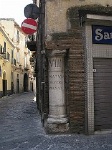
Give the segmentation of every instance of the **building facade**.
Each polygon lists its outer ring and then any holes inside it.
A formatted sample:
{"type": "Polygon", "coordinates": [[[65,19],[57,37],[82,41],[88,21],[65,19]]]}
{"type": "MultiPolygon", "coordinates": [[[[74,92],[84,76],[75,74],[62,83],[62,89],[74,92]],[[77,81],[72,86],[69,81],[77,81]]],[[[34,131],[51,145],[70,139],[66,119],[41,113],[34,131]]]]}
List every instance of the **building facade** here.
{"type": "MultiPolygon", "coordinates": [[[[7,54],[10,49],[9,57],[8,55],[9,58],[10,56],[9,61],[10,67],[6,67],[7,69],[6,74],[10,72],[10,76],[8,76],[10,79],[10,83],[11,93],[19,93],[24,92],[33,91],[33,84],[34,80],[33,73],[33,69],[30,64],[30,60],[31,53],[28,49],[26,43],[27,35],[24,34],[19,26],[15,21],[14,19],[8,18],[1,18],[0,21],[1,25],[4,29],[4,30],[7,34],[9,39],[10,39],[13,44],[13,48],[10,48],[6,47],[6,52],[7,54]]],[[[7,92],[6,96],[8,94],[7,92]]]]}
{"type": "Polygon", "coordinates": [[[112,77],[112,67],[111,69],[112,60],[112,2],[103,0],[98,2],[99,1],[79,0],[52,0],[54,1],[48,0],[49,1],[40,0],[40,14],[41,14],[39,18],[38,47],[37,46],[38,54],[37,59],[38,63],[37,84],[38,88],[37,101],[41,114],[44,126],[48,132],[63,132],[82,133],[93,134],[98,132],[105,131],[111,132],[112,126],[112,114],[111,116],[112,108],[111,92],[112,86],[111,87],[112,77]],[[45,63],[40,64],[40,60],[45,63]]]}
{"type": "Polygon", "coordinates": [[[10,59],[11,55],[11,52],[15,47],[13,43],[6,32],[5,33],[4,26],[3,28],[0,24],[0,97],[12,94],[11,83],[11,57],[10,59]]]}

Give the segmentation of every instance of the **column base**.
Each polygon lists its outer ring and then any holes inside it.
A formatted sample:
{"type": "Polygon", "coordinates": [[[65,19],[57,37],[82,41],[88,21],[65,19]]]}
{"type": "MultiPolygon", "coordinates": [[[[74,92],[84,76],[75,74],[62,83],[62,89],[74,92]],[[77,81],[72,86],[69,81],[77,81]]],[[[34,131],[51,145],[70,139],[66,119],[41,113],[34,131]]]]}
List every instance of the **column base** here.
{"type": "Polygon", "coordinates": [[[47,133],[67,133],[69,130],[69,124],[67,118],[48,118],[45,124],[45,128],[47,133]]]}

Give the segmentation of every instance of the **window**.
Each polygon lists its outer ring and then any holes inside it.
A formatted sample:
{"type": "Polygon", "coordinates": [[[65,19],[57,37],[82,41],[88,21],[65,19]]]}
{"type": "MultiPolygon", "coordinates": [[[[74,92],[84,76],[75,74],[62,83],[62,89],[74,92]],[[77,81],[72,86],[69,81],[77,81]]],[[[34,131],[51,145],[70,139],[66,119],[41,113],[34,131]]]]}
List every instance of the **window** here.
{"type": "Polygon", "coordinates": [[[16,67],[16,59],[14,59],[14,64],[16,67]]]}
{"type": "Polygon", "coordinates": [[[4,42],[3,53],[6,53],[6,42],[4,42]]]}
{"type": "Polygon", "coordinates": [[[0,54],[2,54],[2,45],[0,43],[0,54]]]}
{"type": "Polygon", "coordinates": [[[12,58],[14,57],[14,52],[15,51],[11,50],[12,58]]]}
{"type": "Polygon", "coordinates": [[[1,65],[0,66],[0,78],[2,76],[2,72],[1,65]]]}
{"type": "Polygon", "coordinates": [[[7,51],[7,60],[11,61],[10,60],[10,55],[7,51]]]}
{"type": "Polygon", "coordinates": [[[17,79],[19,79],[19,74],[17,74],[17,79]]]}
{"type": "Polygon", "coordinates": [[[15,51],[11,50],[11,61],[12,65],[13,63],[14,52],[15,51]]]}
{"type": "Polygon", "coordinates": [[[12,82],[14,77],[13,76],[13,72],[11,72],[11,80],[12,82]]]}
{"type": "Polygon", "coordinates": [[[19,42],[19,31],[17,29],[17,42],[19,42]]]}
{"type": "Polygon", "coordinates": [[[17,52],[16,59],[17,63],[21,62],[20,61],[20,54],[21,53],[17,52]]]}
{"type": "Polygon", "coordinates": [[[24,67],[28,66],[27,65],[27,56],[25,54],[24,59],[24,67]]]}

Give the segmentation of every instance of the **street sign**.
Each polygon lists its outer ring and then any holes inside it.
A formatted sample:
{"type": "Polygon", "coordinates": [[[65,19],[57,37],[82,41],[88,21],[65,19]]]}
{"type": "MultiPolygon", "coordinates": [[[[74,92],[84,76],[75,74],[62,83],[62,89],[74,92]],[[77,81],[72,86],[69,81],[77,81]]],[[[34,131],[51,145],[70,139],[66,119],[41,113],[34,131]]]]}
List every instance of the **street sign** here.
{"type": "Polygon", "coordinates": [[[108,44],[112,45],[112,26],[107,26],[97,25],[93,25],[92,28],[92,40],[93,44],[108,44]]]}
{"type": "Polygon", "coordinates": [[[21,27],[22,31],[26,34],[29,34],[30,35],[36,32],[37,30],[38,23],[37,25],[37,23],[34,19],[28,18],[26,19],[22,22],[21,27]]]}
{"type": "Polygon", "coordinates": [[[39,17],[39,6],[38,8],[36,4],[28,4],[24,9],[24,14],[26,18],[31,18],[35,20],[39,17]]]}

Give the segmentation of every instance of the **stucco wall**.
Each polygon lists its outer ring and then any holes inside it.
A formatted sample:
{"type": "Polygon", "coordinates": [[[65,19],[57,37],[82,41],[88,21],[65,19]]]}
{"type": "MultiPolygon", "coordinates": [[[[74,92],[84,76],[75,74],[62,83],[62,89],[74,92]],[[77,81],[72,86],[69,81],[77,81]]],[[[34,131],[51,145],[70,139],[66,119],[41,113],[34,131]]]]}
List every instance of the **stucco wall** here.
{"type": "Polygon", "coordinates": [[[15,25],[14,24],[13,19],[8,20],[7,18],[7,20],[3,19],[3,21],[1,17],[0,22],[2,25],[3,26],[4,26],[6,32],[7,30],[7,34],[8,33],[10,38],[12,39],[14,35],[14,28],[11,27],[15,25]]]}
{"type": "Polygon", "coordinates": [[[66,15],[68,8],[75,7],[73,6],[89,5],[94,5],[94,4],[106,6],[112,6],[112,1],[108,0],[104,0],[100,1],[96,0],[47,0],[46,3],[46,9],[45,7],[46,11],[46,35],[48,35],[55,32],[66,32],[66,31],[69,27],[69,21],[67,19],[66,15]]]}
{"type": "Polygon", "coordinates": [[[11,91],[11,50],[14,49],[14,46],[10,40],[10,39],[4,30],[4,29],[2,26],[0,29],[0,43],[2,47],[2,51],[3,53],[4,41],[6,44],[6,54],[2,55],[4,54],[0,54],[0,63],[1,69],[0,84],[0,91],[3,91],[3,85],[2,81],[4,77],[5,79],[3,80],[7,80],[7,94],[11,92],[8,92],[9,91],[11,91]],[[9,61],[8,58],[5,56],[7,56],[7,52],[8,52],[10,56],[9,61]],[[3,59],[6,57],[8,59],[3,59]],[[3,74],[5,74],[5,75],[3,78],[3,74]]]}

